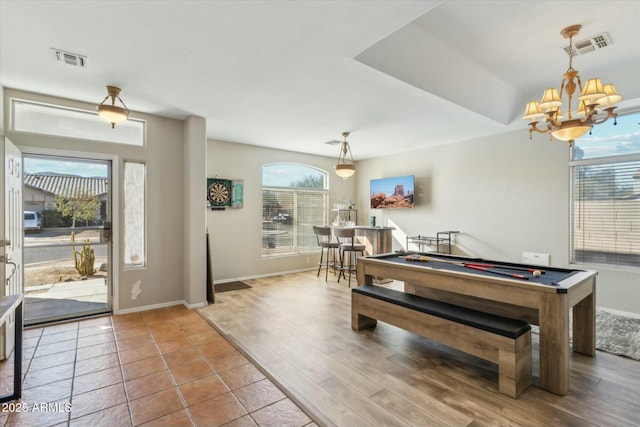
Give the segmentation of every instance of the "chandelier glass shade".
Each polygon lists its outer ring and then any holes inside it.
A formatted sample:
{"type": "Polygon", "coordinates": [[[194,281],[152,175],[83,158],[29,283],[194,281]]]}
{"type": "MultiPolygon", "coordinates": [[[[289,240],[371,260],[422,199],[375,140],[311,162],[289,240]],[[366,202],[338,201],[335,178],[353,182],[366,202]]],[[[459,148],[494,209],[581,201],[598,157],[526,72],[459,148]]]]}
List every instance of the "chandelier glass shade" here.
{"type": "Polygon", "coordinates": [[[591,130],[593,126],[605,122],[610,118],[614,118],[614,125],[617,114],[613,105],[622,100],[622,96],[617,93],[614,85],[609,83],[603,85],[600,78],[588,79],[583,87],[578,71],[572,68],[572,60],[574,55],[573,38],[581,30],[581,25],[573,25],[562,30],[561,34],[570,40],[569,49],[569,67],[563,75],[563,79],[559,91],[555,88],[549,88],[545,90],[540,101],[531,101],[526,104],[524,118],[529,121],[530,140],[533,132],[550,133],[550,139],[555,138],[562,141],[567,141],[571,147],[575,140],[581,137],[591,130]],[[563,95],[567,98],[566,118],[562,111],[563,95]],[[542,118],[545,125],[537,126],[542,118]],[[574,98],[577,88],[579,95],[574,98]]]}
{"type": "Polygon", "coordinates": [[[97,107],[99,116],[111,123],[113,129],[116,124],[126,121],[129,115],[129,111],[119,95],[121,89],[114,86],[107,86],[108,95],[104,99],[97,107]],[[111,104],[104,104],[110,97],[111,99],[111,104]],[[116,99],[122,104],[122,107],[116,105],[116,99]]]}
{"type": "Polygon", "coordinates": [[[338,162],[335,167],[335,171],[337,175],[345,180],[355,174],[355,167],[352,156],[349,144],[348,145],[347,138],[350,133],[348,132],[343,132],[344,142],[343,140],[338,160],[338,162]]]}

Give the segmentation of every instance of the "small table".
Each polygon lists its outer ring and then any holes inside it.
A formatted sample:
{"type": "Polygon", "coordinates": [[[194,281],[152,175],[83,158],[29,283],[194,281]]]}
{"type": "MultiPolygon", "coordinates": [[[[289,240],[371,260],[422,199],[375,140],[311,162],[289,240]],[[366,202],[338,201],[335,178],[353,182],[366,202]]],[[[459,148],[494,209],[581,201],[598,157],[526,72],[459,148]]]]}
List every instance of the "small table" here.
{"type": "Polygon", "coordinates": [[[425,236],[421,235],[413,236],[407,236],[406,239],[407,251],[408,249],[409,243],[413,243],[417,244],[419,252],[421,252],[424,250],[423,246],[436,244],[436,252],[440,253],[440,245],[446,245],[448,249],[448,254],[451,254],[452,245],[451,240],[451,234],[456,234],[460,231],[441,231],[436,233],[436,237],[425,236]]]}
{"type": "Polygon", "coordinates": [[[22,345],[23,323],[23,302],[24,298],[23,294],[14,294],[16,295],[0,296],[0,325],[6,323],[13,312],[15,315],[15,336],[14,359],[14,384],[13,393],[0,396],[0,402],[3,402],[20,399],[22,390],[22,345]]]}

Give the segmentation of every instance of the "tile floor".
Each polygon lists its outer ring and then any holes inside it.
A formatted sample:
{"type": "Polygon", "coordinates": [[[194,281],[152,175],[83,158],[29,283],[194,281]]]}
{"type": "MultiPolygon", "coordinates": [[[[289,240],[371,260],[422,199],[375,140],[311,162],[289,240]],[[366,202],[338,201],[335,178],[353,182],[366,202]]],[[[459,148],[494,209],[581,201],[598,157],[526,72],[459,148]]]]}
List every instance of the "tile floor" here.
{"type": "MultiPolygon", "coordinates": [[[[0,426],[173,426],[315,426],[311,419],[195,311],[178,306],[132,314],[96,318],[24,330],[24,374],[23,397],[18,405],[0,404],[0,426]]],[[[12,386],[13,364],[11,359],[0,364],[0,394],[6,394],[12,386]]]]}

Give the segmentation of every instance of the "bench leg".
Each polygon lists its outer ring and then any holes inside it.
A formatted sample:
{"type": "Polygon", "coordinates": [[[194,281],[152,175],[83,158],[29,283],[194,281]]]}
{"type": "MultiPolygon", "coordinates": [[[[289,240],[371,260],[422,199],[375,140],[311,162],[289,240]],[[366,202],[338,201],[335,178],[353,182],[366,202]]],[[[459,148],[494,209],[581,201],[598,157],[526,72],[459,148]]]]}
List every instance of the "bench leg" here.
{"type": "Polygon", "coordinates": [[[356,313],[352,313],[352,324],[351,326],[353,330],[358,331],[365,329],[370,329],[374,328],[377,324],[377,320],[361,314],[356,313]]]}
{"type": "Polygon", "coordinates": [[[516,351],[499,350],[498,360],[499,376],[499,391],[513,398],[516,398],[531,385],[532,379],[531,368],[532,370],[531,341],[530,332],[516,339],[515,343],[516,351]]]}
{"type": "Polygon", "coordinates": [[[377,324],[377,320],[368,316],[364,315],[359,312],[366,311],[366,302],[369,298],[355,293],[351,293],[351,313],[352,317],[351,326],[352,330],[359,331],[365,329],[369,329],[374,328],[377,324]]]}

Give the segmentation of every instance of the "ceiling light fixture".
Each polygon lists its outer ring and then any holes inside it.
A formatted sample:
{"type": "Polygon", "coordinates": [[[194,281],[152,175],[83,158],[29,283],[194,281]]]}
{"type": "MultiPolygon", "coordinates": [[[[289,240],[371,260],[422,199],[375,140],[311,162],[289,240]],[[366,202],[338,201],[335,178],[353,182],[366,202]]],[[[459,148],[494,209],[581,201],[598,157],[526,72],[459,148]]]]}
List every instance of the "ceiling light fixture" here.
{"type": "Polygon", "coordinates": [[[583,88],[578,71],[573,69],[572,60],[574,55],[573,38],[581,30],[581,25],[572,25],[562,30],[561,35],[570,40],[569,49],[569,67],[563,75],[560,91],[555,88],[546,89],[540,102],[532,101],[527,103],[523,119],[530,121],[529,126],[530,140],[533,132],[548,133],[553,137],[562,141],[568,141],[570,148],[575,140],[589,132],[594,125],[603,123],[613,117],[615,126],[617,114],[612,106],[623,98],[617,93],[614,84],[602,84],[600,78],[588,79],[583,88]],[[563,121],[564,117],[560,109],[563,93],[567,94],[568,102],[566,113],[567,119],[563,121]],[[580,89],[580,94],[577,98],[577,108],[573,111],[572,101],[576,88],[580,89]],[[543,117],[547,127],[537,128],[538,119],[543,117]],[[598,119],[598,113],[607,113],[604,117],[598,119]]]}
{"type": "Polygon", "coordinates": [[[338,162],[335,167],[336,174],[345,180],[355,174],[355,167],[352,156],[351,152],[350,147],[347,141],[347,137],[349,136],[350,132],[343,132],[342,134],[344,138],[342,144],[340,153],[338,158],[338,162]]]}
{"type": "Polygon", "coordinates": [[[129,111],[119,95],[121,89],[114,86],[107,86],[108,95],[104,99],[97,107],[99,116],[111,123],[113,129],[117,123],[125,122],[128,119],[129,111]],[[116,99],[119,100],[123,107],[115,106],[116,99]],[[104,104],[111,97],[111,104],[104,104]]]}

